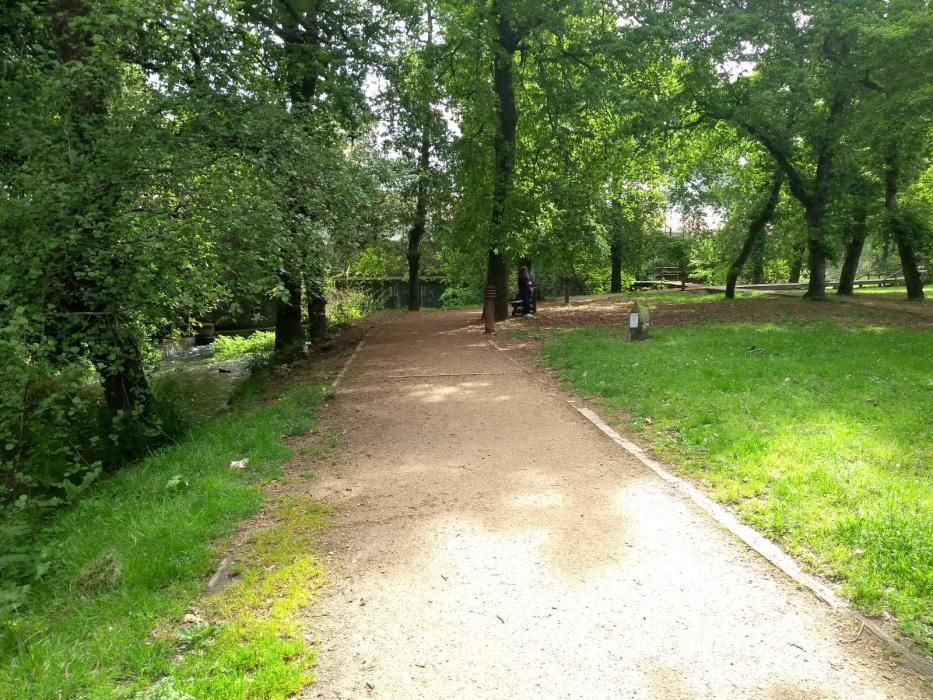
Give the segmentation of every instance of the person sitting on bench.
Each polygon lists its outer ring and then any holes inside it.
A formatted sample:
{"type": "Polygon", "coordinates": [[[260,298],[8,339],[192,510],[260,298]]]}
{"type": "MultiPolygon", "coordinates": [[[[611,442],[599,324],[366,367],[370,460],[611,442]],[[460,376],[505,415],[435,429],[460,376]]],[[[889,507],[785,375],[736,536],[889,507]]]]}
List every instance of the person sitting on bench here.
{"type": "Polygon", "coordinates": [[[519,295],[522,301],[522,312],[524,316],[528,316],[532,315],[531,310],[531,301],[533,290],[531,279],[528,270],[527,266],[522,266],[519,271],[518,277],[519,295]]]}

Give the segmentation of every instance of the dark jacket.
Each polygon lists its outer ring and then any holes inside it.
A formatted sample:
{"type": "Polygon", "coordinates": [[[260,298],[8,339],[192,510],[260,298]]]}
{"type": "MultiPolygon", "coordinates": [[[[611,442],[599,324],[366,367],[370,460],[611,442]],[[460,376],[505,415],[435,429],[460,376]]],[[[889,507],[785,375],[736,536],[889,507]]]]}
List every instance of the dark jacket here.
{"type": "Polygon", "coordinates": [[[531,280],[529,275],[525,274],[520,274],[518,278],[518,284],[519,292],[522,293],[531,288],[532,284],[531,280]]]}

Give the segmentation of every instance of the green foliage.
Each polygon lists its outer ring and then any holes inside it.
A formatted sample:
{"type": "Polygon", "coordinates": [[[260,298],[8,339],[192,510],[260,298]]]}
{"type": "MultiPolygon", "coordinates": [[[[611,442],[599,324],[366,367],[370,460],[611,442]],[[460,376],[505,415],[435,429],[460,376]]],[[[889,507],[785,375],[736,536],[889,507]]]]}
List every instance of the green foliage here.
{"type": "Polygon", "coordinates": [[[725,248],[723,237],[719,232],[707,231],[701,231],[693,234],[681,249],[675,251],[672,258],[677,266],[689,270],[689,277],[694,280],[711,284],[724,284],[730,262],[729,254],[725,248]]]}
{"type": "Polygon", "coordinates": [[[245,337],[232,335],[218,335],[211,346],[211,354],[214,359],[220,361],[235,359],[248,356],[261,357],[270,355],[274,349],[275,337],[274,332],[257,331],[245,337]]]}
{"type": "Polygon", "coordinates": [[[58,367],[33,356],[23,337],[25,321],[17,315],[7,326],[0,328],[0,426],[0,502],[35,494],[46,505],[53,505],[88,485],[100,471],[100,446],[103,441],[98,435],[99,394],[85,388],[92,371],[86,363],[77,362],[58,367]]]}
{"type": "Polygon", "coordinates": [[[481,288],[477,287],[449,286],[441,293],[439,300],[441,307],[447,309],[466,307],[474,307],[482,305],[483,301],[483,293],[481,288]]]}
{"type": "Polygon", "coordinates": [[[342,326],[365,317],[371,315],[380,309],[380,304],[373,296],[364,290],[353,287],[343,287],[328,290],[327,297],[327,315],[329,324],[336,326],[342,326]]]}
{"type": "Polygon", "coordinates": [[[0,622],[0,685],[14,697],[45,698],[70,697],[123,697],[148,688],[148,697],[169,697],[194,682],[222,682],[254,688],[260,697],[274,695],[284,668],[291,678],[304,677],[308,662],[302,639],[292,640],[295,608],[305,603],[309,592],[277,579],[266,570],[271,563],[281,567],[288,582],[311,571],[308,534],[320,525],[319,512],[304,506],[284,520],[283,530],[260,536],[264,545],[248,558],[245,576],[253,585],[224,599],[248,596],[234,617],[214,620],[219,630],[175,633],[183,615],[196,602],[226,540],[261,505],[260,483],[279,474],[279,465],[291,454],[282,441],[284,435],[305,433],[313,424],[315,410],[329,393],[320,387],[303,385],[290,388],[275,401],[265,402],[262,393],[194,430],[189,440],[154,454],[136,466],[122,470],[84,498],[55,512],[38,533],[25,541],[47,554],[51,568],[29,591],[26,605],[0,622]],[[187,671],[203,667],[200,655],[213,644],[222,660],[242,648],[239,665],[225,663],[222,678],[207,673],[193,680],[187,671]],[[285,595],[274,616],[266,617],[264,604],[254,598],[258,591],[274,590],[285,595]],[[231,460],[249,459],[247,470],[230,469],[231,460]],[[242,632],[260,631],[250,644],[243,641],[242,632]]]}
{"type": "Polygon", "coordinates": [[[8,513],[4,513],[0,522],[0,625],[9,620],[27,603],[31,589],[47,572],[49,565],[46,554],[32,540],[32,532],[27,524],[18,521],[8,513]]]}
{"type": "Polygon", "coordinates": [[[404,259],[399,246],[391,247],[387,245],[371,245],[365,248],[362,252],[351,264],[348,271],[349,276],[368,278],[383,278],[401,273],[405,268],[404,259]]]}
{"type": "Polygon", "coordinates": [[[674,463],[709,487],[716,498],[731,505],[742,519],[779,542],[815,570],[843,583],[845,591],[858,607],[874,615],[884,608],[894,613],[903,632],[933,650],[933,481],[930,474],[933,410],[927,398],[933,361],[929,353],[930,332],[889,328],[843,327],[825,323],[800,324],[697,326],[680,330],[654,329],[650,343],[627,343],[602,331],[577,331],[556,335],[543,351],[547,362],[585,396],[600,396],[611,411],[623,411],[629,425],[643,434],[674,463]]]}

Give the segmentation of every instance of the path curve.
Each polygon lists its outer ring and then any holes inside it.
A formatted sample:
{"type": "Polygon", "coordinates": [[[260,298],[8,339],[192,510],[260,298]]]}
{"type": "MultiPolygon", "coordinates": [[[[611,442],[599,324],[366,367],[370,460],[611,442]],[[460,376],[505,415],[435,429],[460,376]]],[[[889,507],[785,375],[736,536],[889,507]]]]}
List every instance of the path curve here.
{"type": "Polygon", "coordinates": [[[311,491],[335,507],[334,526],[323,536],[329,581],[307,625],[318,647],[317,682],[305,693],[308,698],[930,698],[930,686],[897,662],[868,634],[853,642],[858,627],[800,589],[720,527],[690,501],[624,452],[573,410],[558,392],[534,380],[489,345],[470,313],[426,313],[387,319],[371,332],[321,421],[347,435],[335,467],[321,469],[311,491]]]}

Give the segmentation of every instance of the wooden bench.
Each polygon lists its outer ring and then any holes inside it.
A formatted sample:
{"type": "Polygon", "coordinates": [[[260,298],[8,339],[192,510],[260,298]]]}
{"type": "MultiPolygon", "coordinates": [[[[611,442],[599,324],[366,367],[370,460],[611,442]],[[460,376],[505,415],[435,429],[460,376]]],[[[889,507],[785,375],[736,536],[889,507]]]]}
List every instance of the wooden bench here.
{"type": "MultiPolygon", "coordinates": [[[[511,315],[516,316],[522,314],[522,307],[523,303],[521,299],[509,301],[512,309],[511,315]]],[[[536,295],[533,289],[532,293],[530,306],[532,315],[537,313],[536,305],[536,295]]]]}

